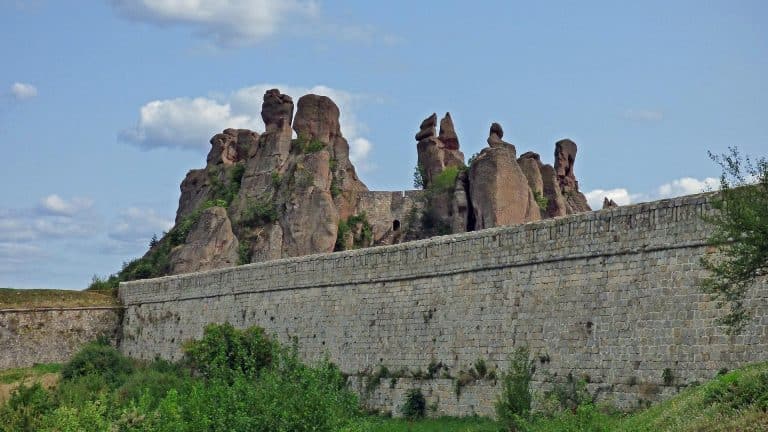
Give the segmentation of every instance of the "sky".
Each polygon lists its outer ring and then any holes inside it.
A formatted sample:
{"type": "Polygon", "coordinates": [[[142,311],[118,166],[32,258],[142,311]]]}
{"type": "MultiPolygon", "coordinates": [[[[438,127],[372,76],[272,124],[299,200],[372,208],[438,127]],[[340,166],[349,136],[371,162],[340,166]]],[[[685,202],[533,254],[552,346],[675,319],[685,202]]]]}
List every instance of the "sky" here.
{"type": "Polygon", "coordinates": [[[0,183],[0,287],[83,289],[94,275],[105,276],[119,270],[123,262],[143,255],[152,236],[171,228],[179,198],[179,185],[188,170],[204,167],[210,136],[230,126],[264,130],[259,114],[263,91],[275,87],[295,98],[310,92],[330,96],[340,106],[342,127],[361,179],[373,190],[409,190],[417,157],[414,136],[421,121],[432,113],[451,113],[466,158],[485,147],[490,122],[499,122],[519,153],[533,151],[552,164],[555,141],[567,137],[579,144],[575,173],[592,206],[597,208],[607,195],[622,205],[693,193],[716,186],[721,169],[707,157],[736,146],[745,154],[765,157],[768,150],[768,1],[482,1],[471,3],[452,1],[162,0],[61,1],[47,0],[0,0],[0,150],[3,156],[0,183]]]}

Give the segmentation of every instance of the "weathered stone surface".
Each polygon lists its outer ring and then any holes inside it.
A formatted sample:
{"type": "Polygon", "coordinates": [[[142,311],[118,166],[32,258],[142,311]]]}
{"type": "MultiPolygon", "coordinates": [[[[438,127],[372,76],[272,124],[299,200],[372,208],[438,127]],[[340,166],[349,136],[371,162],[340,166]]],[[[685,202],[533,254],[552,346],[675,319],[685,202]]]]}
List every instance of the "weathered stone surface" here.
{"type": "Polygon", "coordinates": [[[562,194],[565,197],[568,214],[579,213],[591,210],[584,195],[579,191],[578,184],[574,172],[574,168],[577,150],[576,144],[569,139],[564,139],[556,142],[555,155],[555,164],[554,166],[562,194]]]}
{"type": "Polygon", "coordinates": [[[222,207],[211,207],[202,212],[197,222],[192,228],[187,236],[185,243],[173,249],[169,257],[171,264],[170,274],[176,274],[193,272],[233,266],[237,264],[238,256],[238,240],[234,235],[226,209],[222,207]]]}
{"type": "Polygon", "coordinates": [[[291,97],[282,93],[277,89],[270,89],[265,94],[263,100],[261,115],[268,133],[276,129],[282,129],[286,127],[290,128],[293,115],[294,104],[291,97]]]}
{"type": "Polygon", "coordinates": [[[605,197],[603,203],[602,209],[605,209],[618,207],[618,205],[614,200],[610,199],[607,197],[605,197]]]}
{"type": "Polygon", "coordinates": [[[451,205],[451,220],[450,224],[452,233],[458,233],[465,232],[474,227],[473,219],[470,221],[470,217],[474,218],[474,214],[472,214],[469,196],[469,178],[468,171],[462,170],[458,175],[455,183],[451,205]]]}
{"type": "Polygon", "coordinates": [[[329,167],[330,154],[324,150],[306,155],[296,167],[294,171],[293,188],[283,197],[285,210],[279,222],[283,230],[283,236],[282,257],[306,255],[323,252],[332,252],[335,245],[339,219],[338,212],[334,204],[330,191],[332,177],[329,167]]]}
{"type": "Polygon", "coordinates": [[[475,229],[481,229],[507,225],[518,224],[541,219],[540,212],[533,193],[528,185],[528,181],[516,161],[516,152],[513,145],[505,144],[483,149],[470,166],[469,176],[470,196],[474,213],[475,229]]]}
{"type": "Polygon", "coordinates": [[[207,169],[197,169],[189,171],[180,186],[181,194],[180,193],[179,203],[176,214],[175,223],[179,223],[182,219],[190,214],[209,199],[211,186],[207,169]]]}
{"type": "Polygon", "coordinates": [[[419,141],[433,137],[436,135],[437,116],[435,112],[432,115],[423,120],[420,126],[420,130],[415,136],[415,140],[419,141]]]}
{"type": "Polygon", "coordinates": [[[541,168],[542,164],[539,155],[533,152],[526,152],[518,158],[517,162],[526,178],[529,186],[536,197],[543,197],[543,181],[541,173],[541,168]]]}
{"type": "MultiPolygon", "coordinates": [[[[36,364],[49,363],[65,363],[86,344],[103,337],[115,345],[119,337],[122,314],[122,306],[114,307],[84,307],[21,309],[0,309],[0,363],[0,370],[32,366],[36,364]]],[[[0,395],[0,404],[5,403],[0,395]]]]}
{"type": "Polygon", "coordinates": [[[297,110],[293,125],[293,129],[297,132],[297,136],[302,137],[308,140],[316,139],[324,143],[332,143],[335,138],[341,135],[339,119],[340,113],[338,107],[329,97],[311,94],[307,94],[299,99],[297,105],[297,110]]]}
{"type": "Polygon", "coordinates": [[[446,150],[459,150],[459,140],[455,130],[453,122],[449,112],[446,112],[445,116],[441,119],[440,124],[440,128],[438,138],[443,144],[446,150]]]}
{"type": "Polygon", "coordinates": [[[207,165],[213,165],[222,164],[227,165],[231,165],[240,161],[248,158],[251,146],[258,141],[258,134],[247,129],[225,129],[222,133],[214,135],[210,140],[211,148],[207,157],[207,165]]]}
{"type": "Polygon", "coordinates": [[[562,194],[555,170],[550,164],[543,164],[541,167],[541,171],[543,191],[544,195],[547,200],[547,205],[546,216],[551,218],[554,217],[565,216],[567,214],[567,207],[565,199],[562,194]]]}

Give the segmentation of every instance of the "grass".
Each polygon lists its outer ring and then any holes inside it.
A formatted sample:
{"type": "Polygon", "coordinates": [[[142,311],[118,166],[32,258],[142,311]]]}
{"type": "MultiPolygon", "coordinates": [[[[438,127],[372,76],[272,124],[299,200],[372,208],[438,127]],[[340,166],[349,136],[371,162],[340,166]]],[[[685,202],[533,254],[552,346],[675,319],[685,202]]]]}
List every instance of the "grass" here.
{"type": "Polygon", "coordinates": [[[103,306],[116,306],[118,303],[116,298],[109,292],[81,291],[42,289],[22,289],[0,288],[0,309],[48,308],[51,307],[80,307],[103,306]]]}
{"type": "Polygon", "coordinates": [[[445,417],[410,421],[402,419],[367,418],[362,420],[349,429],[349,431],[372,432],[499,432],[499,427],[498,423],[489,419],[480,417],[467,417],[463,418],[445,417]]]}
{"type": "Polygon", "coordinates": [[[45,364],[37,364],[31,367],[23,368],[16,368],[0,371],[0,384],[9,384],[29,378],[33,378],[44,374],[60,372],[62,365],[57,363],[49,363],[45,364]]]}
{"type": "Polygon", "coordinates": [[[51,363],[47,364],[37,364],[31,367],[23,368],[16,368],[0,371],[0,405],[4,404],[9,398],[12,392],[21,384],[30,385],[37,382],[47,388],[55,386],[59,379],[62,365],[57,363],[51,363]]]}

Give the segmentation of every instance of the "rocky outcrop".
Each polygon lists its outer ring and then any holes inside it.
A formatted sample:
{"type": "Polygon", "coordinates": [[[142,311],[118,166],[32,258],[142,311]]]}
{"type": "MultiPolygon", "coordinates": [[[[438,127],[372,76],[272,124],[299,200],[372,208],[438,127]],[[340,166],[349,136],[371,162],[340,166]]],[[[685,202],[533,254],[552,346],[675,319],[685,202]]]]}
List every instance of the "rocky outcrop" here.
{"type": "Polygon", "coordinates": [[[263,121],[267,132],[271,132],[278,129],[290,128],[293,115],[293,102],[290,96],[283,94],[277,89],[270,89],[264,94],[261,115],[263,121]]]}
{"type": "Polygon", "coordinates": [[[614,200],[610,199],[607,197],[605,197],[603,202],[602,209],[605,209],[618,207],[618,205],[614,200]]]}
{"type": "Polygon", "coordinates": [[[445,117],[440,122],[440,134],[436,137],[437,115],[434,113],[421,123],[420,130],[415,136],[417,143],[418,163],[425,188],[429,187],[433,180],[448,167],[464,167],[464,155],[459,149],[459,143],[450,114],[446,113],[445,117]]]}
{"type": "Polygon", "coordinates": [[[491,128],[488,140],[490,146],[482,150],[472,163],[469,170],[469,187],[474,217],[474,229],[481,229],[505,225],[517,224],[542,219],[533,191],[529,186],[528,180],[517,162],[515,146],[501,141],[498,124],[494,124],[491,128]]]}
{"type": "Polygon", "coordinates": [[[212,207],[203,211],[187,236],[184,243],[174,249],[169,255],[170,269],[170,274],[177,274],[208,270],[236,265],[238,261],[238,249],[239,243],[232,230],[232,226],[226,211],[223,207],[212,207]]]}
{"type": "Polygon", "coordinates": [[[402,192],[370,192],[358,176],[349,156],[349,146],[341,131],[339,107],[328,97],[310,94],[297,99],[295,117],[293,99],[274,88],[264,94],[261,114],[266,127],[262,134],[246,129],[226,129],[212,137],[205,168],[190,171],[182,182],[175,227],[141,259],[145,262],[131,263],[134,278],[212,269],[240,264],[351,248],[394,243],[439,235],[521,223],[589,210],[573,171],[577,148],[569,139],[556,143],[554,166],[543,164],[538,154],[529,151],[518,158],[515,147],[503,140],[504,132],[500,124],[491,124],[486,148],[477,155],[469,168],[465,166],[457,132],[449,112],[440,121],[435,113],[423,121],[416,136],[418,161],[426,190],[402,192]]]}
{"type": "Polygon", "coordinates": [[[560,187],[562,193],[565,198],[566,204],[567,214],[579,213],[591,210],[584,195],[579,191],[578,182],[575,177],[574,170],[577,148],[576,144],[569,139],[564,139],[556,142],[555,155],[555,163],[554,167],[560,187]]]}

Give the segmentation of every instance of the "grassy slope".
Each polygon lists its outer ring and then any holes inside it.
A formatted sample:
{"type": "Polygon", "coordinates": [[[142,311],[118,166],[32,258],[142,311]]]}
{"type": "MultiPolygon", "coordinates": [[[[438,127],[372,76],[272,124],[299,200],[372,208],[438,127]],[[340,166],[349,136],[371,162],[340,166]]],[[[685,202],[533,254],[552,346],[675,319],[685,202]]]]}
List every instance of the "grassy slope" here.
{"type": "Polygon", "coordinates": [[[0,309],[38,308],[45,307],[77,307],[100,306],[110,306],[117,305],[117,301],[112,292],[81,291],[58,290],[40,289],[20,289],[0,288],[0,309]]]}

